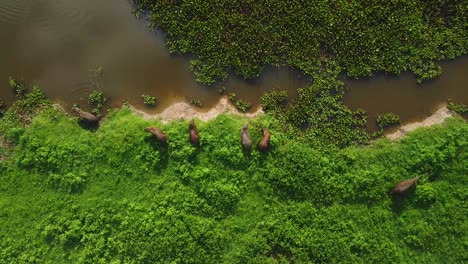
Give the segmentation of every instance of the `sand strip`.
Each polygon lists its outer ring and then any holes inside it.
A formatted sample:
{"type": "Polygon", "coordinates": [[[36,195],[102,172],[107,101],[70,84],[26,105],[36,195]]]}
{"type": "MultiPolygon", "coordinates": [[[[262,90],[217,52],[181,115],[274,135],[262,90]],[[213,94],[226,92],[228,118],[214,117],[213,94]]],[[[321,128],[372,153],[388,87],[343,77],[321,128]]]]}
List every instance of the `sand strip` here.
{"type": "Polygon", "coordinates": [[[131,105],[130,107],[134,112],[146,119],[157,119],[164,123],[167,123],[174,120],[182,119],[189,120],[193,118],[197,118],[203,121],[206,121],[214,118],[220,114],[225,113],[251,118],[256,117],[264,113],[262,109],[258,108],[255,112],[251,113],[242,113],[237,110],[233,105],[229,103],[227,98],[223,97],[216,105],[207,112],[200,112],[195,108],[191,105],[185,102],[181,102],[173,104],[164,110],[162,113],[153,115],[137,109],[131,105]]]}
{"type": "Polygon", "coordinates": [[[396,132],[389,134],[385,136],[391,140],[396,140],[403,137],[408,133],[418,128],[431,126],[437,124],[441,124],[448,118],[453,116],[453,113],[445,106],[438,110],[433,114],[425,119],[419,122],[410,123],[400,127],[396,132]]]}

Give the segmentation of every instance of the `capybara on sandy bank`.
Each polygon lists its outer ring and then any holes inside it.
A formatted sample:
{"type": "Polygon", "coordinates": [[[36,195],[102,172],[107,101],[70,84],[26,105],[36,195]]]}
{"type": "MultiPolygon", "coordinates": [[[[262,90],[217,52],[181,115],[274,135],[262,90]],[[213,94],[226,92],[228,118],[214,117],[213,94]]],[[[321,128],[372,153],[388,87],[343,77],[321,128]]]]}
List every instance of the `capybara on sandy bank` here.
{"type": "Polygon", "coordinates": [[[248,123],[247,123],[242,127],[240,137],[241,135],[241,142],[243,146],[244,150],[249,151],[251,150],[251,141],[248,128],[248,123]]]}
{"type": "Polygon", "coordinates": [[[269,147],[270,141],[270,134],[268,130],[269,129],[263,128],[263,136],[259,144],[258,145],[258,149],[263,152],[267,151],[269,147]]]}
{"type": "Polygon", "coordinates": [[[144,131],[148,132],[154,135],[157,140],[161,143],[163,144],[167,144],[167,137],[165,133],[159,128],[155,127],[147,127],[149,128],[145,128],[144,131]]]}
{"type": "Polygon", "coordinates": [[[199,143],[199,134],[194,122],[194,120],[192,119],[189,125],[189,138],[191,143],[195,145],[198,145],[199,143]]]}

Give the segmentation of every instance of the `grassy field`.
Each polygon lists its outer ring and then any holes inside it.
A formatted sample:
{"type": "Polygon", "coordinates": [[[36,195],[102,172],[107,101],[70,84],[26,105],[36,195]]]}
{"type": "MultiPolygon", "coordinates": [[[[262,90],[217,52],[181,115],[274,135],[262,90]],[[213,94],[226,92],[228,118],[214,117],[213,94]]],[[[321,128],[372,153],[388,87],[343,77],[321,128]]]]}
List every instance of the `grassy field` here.
{"type": "Polygon", "coordinates": [[[0,263],[320,263],[460,263],[467,260],[466,247],[467,227],[468,124],[462,118],[451,118],[443,125],[418,130],[396,143],[381,138],[368,146],[341,147],[324,140],[314,140],[313,134],[302,133],[267,115],[248,120],[236,116],[222,115],[206,123],[196,120],[201,139],[199,148],[188,143],[188,121],[178,121],[163,125],[157,121],[144,120],[125,107],[112,111],[102,120],[99,128],[92,131],[82,128],[76,119],[56,110],[36,90],[28,95],[22,95],[0,121],[0,167],[0,263]],[[245,154],[240,143],[240,127],[249,121],[253,143],[257,143],[261,136],[260,129],[265,126],[271,130],[271,148],[265,155],[255,150],[245,154]],[[403,199],[392,199],[387,192],[400,180],[421,176],[416,188],[403,199]],[[168,147],[161,146],[143,129],[151,125],[162,127],[168,137],[168,147]]]}

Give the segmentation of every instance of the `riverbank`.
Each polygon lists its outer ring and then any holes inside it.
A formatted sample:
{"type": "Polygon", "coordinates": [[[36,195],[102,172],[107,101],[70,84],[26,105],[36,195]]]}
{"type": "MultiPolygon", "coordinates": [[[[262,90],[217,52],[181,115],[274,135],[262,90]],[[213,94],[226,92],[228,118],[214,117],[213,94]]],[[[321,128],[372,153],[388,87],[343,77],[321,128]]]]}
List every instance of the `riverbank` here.
{"type": "MultiPolygon", "coordinates": [[[[0,120],[0,132],[16,144],[9,156],[0,161],[0,262],[11,263],[17,261],[65,263],[125,263],[136,259],[143,263],[246,263],[307,262],[336,263],[346,259],[353,263],[460,262],[465,252],[460,238],[467,232],[463,229],[466,212],[463,197],[467,187],[462,178],[467,174],[465,144],[468,124],[457,117],[449,119],[443,126],[415,131],[404,140],[391,143],[386,140],[374,145],[340,148],[318,142],[314,135],[302,136],[290,130],[286,131],[267,115],[260,115],[249,121],[250,136],[255,146],[261,139],[260,129],[267,125],[271,133],[271,146],[265,154],[254,148],[249,152],[244,151],[240,142],[239,130],[247,120],[239,115],[222,114],[205,122],[197,122],[201,144],[195,147],[188,142],[187,121],[176,120],[163,124],[161,120],[146,119],[128,107],[111,110],[95,131],[80,126],[74,117],[47,106],[37,113],[28,127],[12,121],[17,119],[12,111],[0,120]],[[416,189],[405,199],[394,201],[386,194],[397,182],[420,175],[416,189]],[[159,145],[144,128],[158,125],[167,135],[169,145],[159,145]]],[[[20,98],[31,103],[16,105],[31,106],[33,97],[20,98]]]]}
{"type": "Polygon", "coordinates": [[[171,105],[165,109],[162,113],[158,114],[150,114],[143,111],[131,105],[129,107],[136,113],[146,119],[157,119],[165,124],[172,121],[182,119],[189,120],[195,118],[205,121],[216,118],[219,115],[225,113],[249,118],[253,118],[259,116],[265,112],[260,107],[252,113],[242,113],[237,110],[235,106],[230,103],[227,97],[222,97],[209,111],[205,112],[199,111],[193,106],[186,102],[178,102],[171,105]]]}
{"type": "Polygon", "coordinates": [[[401,138],[406,136],[410,132],[422,127],[427,127],[435,125],[444,123],[447,118],[455,116],[447,107],[448,106],[443,106],[430,116],[422,120],[400,126],[397,131],[384,135],[389,139],[394,141],[401,138]]]}

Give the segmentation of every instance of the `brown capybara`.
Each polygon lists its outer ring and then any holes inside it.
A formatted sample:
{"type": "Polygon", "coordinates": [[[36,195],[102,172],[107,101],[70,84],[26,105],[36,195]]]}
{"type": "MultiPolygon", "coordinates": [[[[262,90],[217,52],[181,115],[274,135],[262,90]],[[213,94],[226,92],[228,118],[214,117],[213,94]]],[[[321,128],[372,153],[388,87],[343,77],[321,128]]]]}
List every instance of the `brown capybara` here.
{"type": "Polygon", "coordinates": [[[167,144],[167,137],[165,133],[159,128],[153,127],[147,127],[149,128],[145,128],[144,131],[148,132],[154,135],[157,140],[161,143],[165,145],[167,144]]]}
{"type": "Polygon", "coordinates": [[[79,116],[81,120],[91,124],[94,124],[99,122],[99,118],[95,115],[91,113],[84,111],[79,108],[75,106],[73,109],[79,116]]]}
{"type": "Polygon", "coordinates": [[[240,137],[241,135],[241,142],[243,146],[244,150],[249,151],[251,150],[251,141],[248,128],[248,123],[247,123],[242,127],[240,137]]]}
{"type": "Polygon", "coordinates": [[[189,125],[189,138],[191,143],[195,145],[198,145],[199,143],[199,134],[194,122],[194,120],[192,119],[189,125]]]}
{"type": "Polygon", "coordinates": [[[258,149],[263,152],[267,151],[269,147],[270,141],[270,135],[269,131],[265,128],[263,128],[263,136],[259,144],[258,145],[258,149]]]}
{"type": "Polygon", "coordinates": [[[396,185],[394,187],[391,191],[390,194],[395,195],[403,195],[417,182],[420,177],[414,177],[416,178],[408,179],[404,180],[400,182],[396,185]]]}

